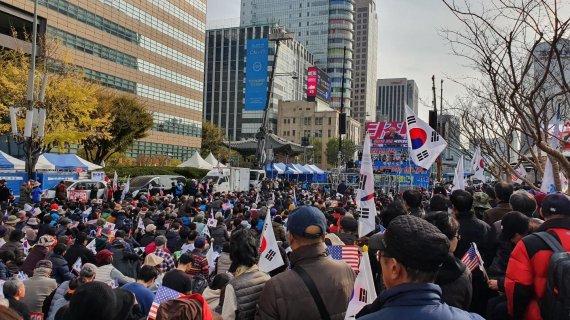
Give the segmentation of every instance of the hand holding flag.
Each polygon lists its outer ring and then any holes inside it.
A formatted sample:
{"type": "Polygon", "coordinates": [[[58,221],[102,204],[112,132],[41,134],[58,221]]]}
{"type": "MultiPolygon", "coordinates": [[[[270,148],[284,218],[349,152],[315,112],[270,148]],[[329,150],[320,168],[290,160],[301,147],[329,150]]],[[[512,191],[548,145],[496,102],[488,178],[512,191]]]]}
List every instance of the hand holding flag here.
{"type": "Polygon", "coordinates": [[[262,234],[261,238],[260,253],[260,257],[258,265],[260,270],[264,272],[268,273],[284,265],[284,262],[279,249],[273,230],[270,213],[268,212],[266,215],[262,234]]]}

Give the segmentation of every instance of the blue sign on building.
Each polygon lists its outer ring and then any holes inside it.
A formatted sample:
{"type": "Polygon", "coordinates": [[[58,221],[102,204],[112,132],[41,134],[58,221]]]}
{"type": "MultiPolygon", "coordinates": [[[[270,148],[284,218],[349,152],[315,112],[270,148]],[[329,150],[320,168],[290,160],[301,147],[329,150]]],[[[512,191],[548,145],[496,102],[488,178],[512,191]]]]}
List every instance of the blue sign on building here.
{"type": "Polygon", "coordinates": [[[245,102],[245,111],[261,111],[265,109],[267,98],[267,73],[269,49],[269,43],[268,39],[252,39],[247,41],[246,69],[245,102]]]}

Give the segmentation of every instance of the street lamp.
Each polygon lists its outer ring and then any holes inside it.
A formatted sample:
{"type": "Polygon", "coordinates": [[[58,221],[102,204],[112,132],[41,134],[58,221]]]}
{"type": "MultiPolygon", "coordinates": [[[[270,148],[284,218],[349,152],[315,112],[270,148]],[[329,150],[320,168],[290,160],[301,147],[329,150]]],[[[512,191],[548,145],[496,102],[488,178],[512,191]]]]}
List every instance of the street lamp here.
{"type": "MultiPolygon", "coordinates": [[[[37,29],[38,19],[37,10],[38,0],[34,0],[34,10],[32,36],[32,48],[30,65],[30,69],[28,77],[27,90],[27,103],[24,131],[20,135],[17,125],[17,116],[20,111],[17,107],[10,107],[9,110],[12,130],[12,134],[17,143],[24,145],[25,161],[25,167],[29,180],[32,176],[34,171],[33,169],[41,151],[41,143],[45,132],[46,108],[35,108],[35,102],[36,96],[34,88],[37,48],[37,29]],[[37,128],[37,132],[34,138],[34,128],[37,128]]],[[[38,100],[43,103],[45,100],[45,93],[47,82],[47,72],[41,77],[42,83],[39,93],[37,95],[38,100]]]]}
{"type": "Polygon", "coordinates": [[[276,72],[278,53],[281,40],[282,41],[293,40],[293,33],[286,32],[282,26],[273,26],[272,33],[268,37],[269,41],[272,41],[276,43],[276,47],[274,57],[274,59],[268,84],[266,101],[266,105],[264,110],[262,122],[259,130],[256,136],[257,141],[256,160],[256,166],[262,169],[266,159],[266,143],[268,131],[267,124],[268,112],[271,102],[271,98],[273,82],[276,72]]]}

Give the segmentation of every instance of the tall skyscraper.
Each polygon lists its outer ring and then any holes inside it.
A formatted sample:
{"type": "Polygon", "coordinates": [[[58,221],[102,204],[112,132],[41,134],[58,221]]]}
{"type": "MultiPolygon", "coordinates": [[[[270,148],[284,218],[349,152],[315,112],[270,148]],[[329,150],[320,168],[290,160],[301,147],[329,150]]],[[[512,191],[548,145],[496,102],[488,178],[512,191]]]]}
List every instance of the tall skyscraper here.
{"type": "Polygon", "coordinates": [[[241,26],[250,26],[270,23],[282,25],[288,30],[294,33],[296,39],[314,55],[316,66],[327,72],[331,79],[331,105],[335,108],[341,107],[341,97],[344,97],[344,108],[350,108],[351,104],[353,48],[354,14],[353,0],[293,0],[289,1],[277,0],[241,0],[241,26]],[[342,92],[343,66],[345,67],[344,74],[344,96],[342,92]]]}
{"type": "Polygon", "coordinates": [[[375,0],[355,0],[355,31],[354,33],[355,45],[353,76],[352,105],[352,116],[357,120],[365,127],[365,123],[375,121],[376,117],[376,91],[377,69],[378,19],[375,0]]]}
{"type": "Polygon", "coordinates": [[[376,115],[376,121],[394,121],[399,122],[404,121],[405,113],[404,106],[408,105],[417,115],[418,111],[418,88],[414,80],[409,80],[405,78],[393,78],[389,79],[381,79],[377,80],[377,92],[376,115]]]}
{"type": "MultiPolygon", "coordinates": [[[[139,154],[154,155],[167,155],[179,159],[186,159],[201,146],[202,111],[204,68],[204,47],[206,11],[206,0],[150,0],[142,1],[120,0],[39,0],[40,33],[46,34],[48,38],[57,38],[64,47],[72,63],[83,70],[85,77],[121,92],[137,95],[145,102],[154,118],[153,128],[147,137],[135,142],[126,155],[135,157],[139,154]]],[[[31,32],[34,0],[3,0],[0,4],[0,47],[29,50],[32,46],[25,41],[14,41],[10,36],[10,27],[31,32]]]]}
{"type": "MultiPolygon", "coordinates": [[[[260,25],[259,26],[239,27],[208,30],[206,38],[206,64],[204,106],[204,119],[215,124],[224,130],[227,138],[234,141],[249,138],[254,138],[260,127],[263,116],[263,111],[244,111],[247,41],[253,39],[267,38],[272,31],[272,25],[260,25]]],[[[276,133],[277,126],[278,100],[301,100],[305,97],[306,69],[314,63],[313,56],[297,40],[289,40],[280,42],[268,119],[269,129],[276,133]]],[[[270,41],[269,60],[269,69],[273,66],[275,50],[275,43],[270,41]]]]}

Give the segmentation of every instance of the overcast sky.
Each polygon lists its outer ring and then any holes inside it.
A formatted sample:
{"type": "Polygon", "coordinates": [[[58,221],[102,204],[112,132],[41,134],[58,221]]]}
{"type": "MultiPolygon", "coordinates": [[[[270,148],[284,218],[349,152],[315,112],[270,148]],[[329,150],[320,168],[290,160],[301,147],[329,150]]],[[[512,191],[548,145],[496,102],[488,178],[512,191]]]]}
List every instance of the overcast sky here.
{"type": "MultiPolygon", "coordinates": [[[[425,103],[431,105],[432,98],[431,87],[431,76],[435,73],[439,108],[439,87],[440,79],[444,78],[444,98],[450,101],[454,100],[456,96],[462,94],[461,88],[445,78],[459,79],[468,76],[471,71],[464,66],[465,61],[450,55],[450,48],[438,33],[443,28],[456,28],[461,27],[452,15],[440,0],[376,0],[379,17],[378,66],[378,78],[404,77],[417,81],[420,99],[420,107],[425,103]]],[[[234,25],[239,24],[240,8],[240,0],[208,0],[208,21],[211,26],[234,25]]],[[[420,108],[422,118],[427,119],[427,107],[420,108]]]]}

